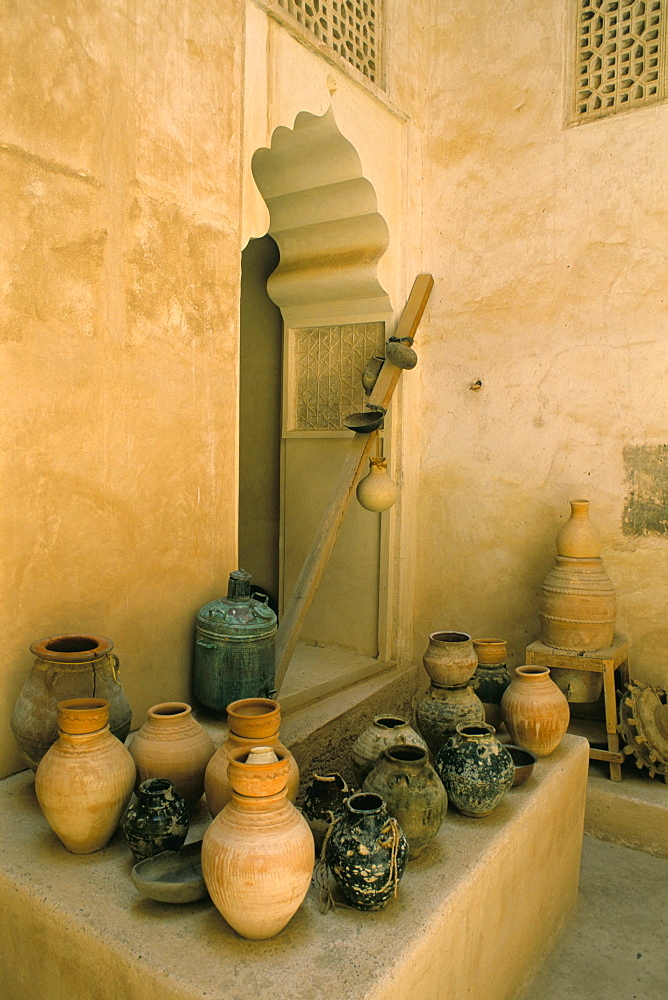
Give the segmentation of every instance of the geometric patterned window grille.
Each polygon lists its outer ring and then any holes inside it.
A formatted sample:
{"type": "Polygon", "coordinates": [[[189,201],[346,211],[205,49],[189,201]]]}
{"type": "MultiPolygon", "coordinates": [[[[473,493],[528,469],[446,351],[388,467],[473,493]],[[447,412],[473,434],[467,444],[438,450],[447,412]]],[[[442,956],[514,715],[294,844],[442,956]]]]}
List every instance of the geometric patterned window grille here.
{"type": "Polygon", "coordinates": [[[380,85],[380,42],[381,0],[276,0],[271,4],[281,8],[319,41],[354,66],[371,81],[380,85]]]}
{"type": "Polygon", "coordinates": [[[666,8],[668,0],[578,0],[575,110],[574,121],[594,119],[658,101],[666,97],[666,8]]]}
{"type": "Polygon", "coordinates": [[[288,363],[292,373],[291,381],[292,388],[288,411],[288,429],[293,431],[335,431],[343,429],[343,419],[351,413],[363,411],[365,396],[361,381],[361,373],[368,359],[374,354],[383,353],[385,334],[385,324],[380,322],[292,329],[290,333],[290,357],[288,363]]]}

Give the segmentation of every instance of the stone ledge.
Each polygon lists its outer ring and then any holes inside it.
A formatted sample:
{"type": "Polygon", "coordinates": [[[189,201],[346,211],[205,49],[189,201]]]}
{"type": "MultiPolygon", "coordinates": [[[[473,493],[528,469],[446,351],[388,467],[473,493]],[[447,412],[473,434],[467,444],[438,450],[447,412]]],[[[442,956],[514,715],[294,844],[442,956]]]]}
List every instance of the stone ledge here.
{"type": "Polygon", "coordinates": [[[668,788],[661,778],[650,779],[647,772],[639,773],[629,760],[622,768],[622,782],[610,782],[607,765],[592,762],[590,767],[585,818],[585,832],[590,836],[645,852],[658,857],[668,858],[668,788]]]}
{"type": "Polygon", "coordinates": [[[417,861],[410,863],[396,897],[382,912],[366,914],[343,908],[322,916],[313,888],[288,927],[270,942],[248,942],[236,936],[208,900],[180,907],[156,903],[139,896],[129,877],[131,858],[119,833],[105,850],[86,856],[69,855],[49,829],[35,800],[32,773],[23,772],[0,782],[1,826],[0,925],[5,954],[0,973],[2,1000],[122,1000],[249,1000],[309,1000],[334,995],[340,1000],[456,1000],[466,997],[511,1000],[551,946],[576,900],[587,773],[587,743],[568,735],[553,756],[538,763],[529,783],[511,792],[490,816],[476,821],[450,811],[436,840],[417,861]]]}

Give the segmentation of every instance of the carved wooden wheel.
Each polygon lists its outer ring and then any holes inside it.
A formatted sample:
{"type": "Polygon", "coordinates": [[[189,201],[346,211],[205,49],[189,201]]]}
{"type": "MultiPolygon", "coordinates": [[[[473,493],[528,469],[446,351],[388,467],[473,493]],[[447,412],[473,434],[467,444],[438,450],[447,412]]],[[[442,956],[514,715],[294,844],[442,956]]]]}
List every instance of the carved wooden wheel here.
{"type": "Polygon", "coordinates": [[[638,769],[648,767],[651,778],[660,773],[668,782],[668,708],[666,691],[638,681],[632,681],[626,685],[626,693],[621,696],[619,713],[620,721],[619,730],[625,742],[624,753],[628,755],[635,754],[638,769]]]}

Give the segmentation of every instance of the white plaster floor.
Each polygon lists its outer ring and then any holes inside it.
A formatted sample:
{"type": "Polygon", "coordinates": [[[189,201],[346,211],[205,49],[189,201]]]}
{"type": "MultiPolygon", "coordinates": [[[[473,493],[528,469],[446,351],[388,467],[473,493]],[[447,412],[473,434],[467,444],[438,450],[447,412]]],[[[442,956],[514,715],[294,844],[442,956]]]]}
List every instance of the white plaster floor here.
{"type": "Polygon", "coordinates": [[[578,906],[559,943],[522,996],[520,1000],[668,1000],[668,860],[585,836],[583,851],[578,906]]]}

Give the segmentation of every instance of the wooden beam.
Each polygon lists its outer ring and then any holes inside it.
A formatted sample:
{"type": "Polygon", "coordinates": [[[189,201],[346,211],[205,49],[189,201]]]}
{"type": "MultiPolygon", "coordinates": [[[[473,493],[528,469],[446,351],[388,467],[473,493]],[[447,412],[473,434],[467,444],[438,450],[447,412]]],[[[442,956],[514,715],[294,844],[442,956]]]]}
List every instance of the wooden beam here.
{"type": "MultiPolygon", "coordinates": [[[[280,691],[305,618],[308,612],[337,537],[361,469],[371,449],[374,435],[357,433],[354,437],[337,481],[326,506],[322,521],[305,560],[281,621],[276,637],[276,690],[280,691]]],[[[414,336],[434,284],[431,274],[417,276],[393,336],[400,338],[414,336]]],[[[387,409],[403,370],[386,360],[371,395],[369,402],[387,409]]]]}

